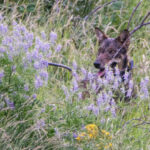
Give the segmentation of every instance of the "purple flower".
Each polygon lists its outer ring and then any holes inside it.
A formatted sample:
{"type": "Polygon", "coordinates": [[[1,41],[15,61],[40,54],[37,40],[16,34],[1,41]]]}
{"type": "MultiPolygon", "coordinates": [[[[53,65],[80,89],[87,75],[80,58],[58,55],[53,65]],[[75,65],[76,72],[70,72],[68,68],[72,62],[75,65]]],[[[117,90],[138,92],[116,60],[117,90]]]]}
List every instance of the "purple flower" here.
{"type": "Polygon", "coordinates": [[[36,93],[35,95],[34,93],[32,96],[33,99],[36,99],[37,97],[36,93]]]}
{"type": "Polygon", "coordinates": [[[46,40],[46,35],[44,31],[42,31],[41,34],[42,39],[45,40],[46,40]]]}
{"type": "Polygon", "coordinates": [[[12,25],[15,26],[17,25],[17,22],[13,20],[12,25]]]}
{"type": "Polygon", "coordinates": [[[29,91],[29,87],[28,84],[25,84],[24,86],[24,90],[27,91],[29,91]]]}
{"type": "Polygon", "coordinates": [[[93,107],[93,110],[92,110],[95,116],[98,116],[99,114],[99,108],[97,107],[93,107]]]}
{"type": "Polygon", "coordinates": [[[108,106],[105,107],[105,112],[108,112],[110,109],[111,108],[109,104],[108,106]]]}
{"type": "Polygon", "coordinates": [[[67,100],[69,98],[69,94],[68,90],[64,85],[62,88],[66,97],[67,100]]]}
{"type": "Polygon", "coordinates": [[[20,25],[20,31],[22,32],[26,32],[26,27],[22,25],[21,27],[20,25]]]}
{"type": "Polygon", "coordinates": [[[78,76],[77,72],[76,71],[72,71],[72,75],[77,81],[79,77],[78,76]]]}
{"type": "Polygon", "coordinates": [[[13,30],[13,36],[19,38],[17,39],[21,39],[22,36],[21,35],[20,30],[13,30]]]}
{"type": "MultiPolygon", "coordinates": [[[[104,79],[102,81],[102,86],[103,84],[106,88],[107,87],[109,83],[108,80],[104,79]]],[[[99,81],[100,81],[100,80],[99,79],[99,81]]]]}
{"type": "Polygon", "coordinates": [[[4,76],[4,71],[1,71],[0,74],[0,81],[4,76]]]}
{"type": "Polygon", "coordinates": [[[113,85],[113,89],[117,90],[119,86],[118,80],[115,80],[113,85]]]}
{"type": "Polygon", "coordinates": [[[108,94],[111,98],[113,95],[112,91],[110,90],[109,89],[108,94]]]}
{"type": "Polygon", "coordinates": [[[25,51],[29,51],[28,50],[30,46],[29,44],[23,44],[23,47],[25,51]]]}
{"type": "Polygon", "coordinates": [[[16,72],[16,66],[14,65],[11,67],[12,71],[12,72],[16,72]]]}
{"type": "Polygon", "coordinates": [[[73,80],[73,90],[75,93],[78,89],[78,84],[76,80],[73,80]]]}
{"type": "Polygon", "coordinates": [[[103,79],[102,78],[98,78],[97,81],[100,86],[104,85],[103,84],[103,79]]]}
{"type": "Polygon", "coordinates": [[[92,89],[94,92],[97,88],[96,84],[94,83],[96,82],[92,83],[92,89]]]}
{"type": "Polygon", "coordinates": [[[46,71],[41,71],[39,74],[41,78],[47,81],[48,79],[48,72],[46,71]]]}
{"type": "Polygon", "coordinates": [[[52,51],[49,51],[48,55],[47,53],[47,58],[51,57],[52,53],[52,51]]]}
{"type": "Polygon", "coordinates": [[[51,106],[54,111],[55,111],[57,107],[56,106],[55,104],[49,104],[50,108],[51,106]]]}
{"type": "Polygon", "coordinates": [[[112,98],[110,101],[110,105],[112,106],[116,106],[115,100],[112,98]]]}
{"type": "Polygon", "coordinates": [[[48,66],[48,62],[45,60],[40,60],[40,67],[41,69],[49,67],[48,66]]]}
{"type": "Polygon", "coordinates": [[[98,104],[99,108],[104,101],[102,94],[101,93],[98,97],[97,102],[97,106],[98,104]]]}
{"type": "Polygon", "coordinates": [[[5,35],[7,33],[8,29],[7,25],[1,24],[0,25],[0,34],[5,35]]]}
{"type": "Polygon", "coordinates": [[[141,98],[144,99],[145,98],[149,98],[149,94],[148,87],[149,79],[150,78],[146,77],[145,78],[141,80],[140,87],[141,98]]]}
{"type": "Polygon", "coordinates": [[[26,99],[27,99],[31,98],[27,95],[24,95],[25,100],[26,99]]]}
{"type": "Polygon", "coordinates": [[[108,66],[107,68],[106,66],[105,72],[106,76],[106,80],[109,81],[109,82],[114,80],[114,76],[113,71],[109,70],[108,66]]]}
{"type": "Polygon", "coordinates": [[[35,88],[37,89],[43,86],[43,81],[40,76],[37,76],[35,80],[35,88]]]}
{"type": "Polygon", "coordinates": [[[131,97],[132,95],[132,89],[130,87],[127,91],[127,97],[131,97]]]}
{"type": "Polygon", "coordinates": [[[76,61],[73,61],[73,68],[76,72],[77,68],[77,64],[76,61]]]}
{"type": "Polygon", "coordinates": [[[125,94],[125,88],[123,87],[121,88],[120,89],[123,94],[125,94]]]}
{"type": "Polygon", "coordinates": [[[103,117],[100,122],[102,123],[100,124],[104,124],[106,121],[103,117]]]}
{"type": "Polygon", "coordinates": [[[104,102],[109,102],[111,98],[111,95],[109,95],[105,92],[104,91],[103,96],[104,102]]]}
{"type": "Polygon", "coordinates": [[[124,77],[124,82],[127,83],[129,79],[129,74],[130,76],[129,72],[125,72],[124,77]]]}
{"type": "Polygon", "coordinates": [[[73,133],[73,138],[77,138],[79,136],[75,133],[73,133]]]}
{"type": "Polygon", "coordinates": [[[91,111],[92,109],[93,111],[94,105],[95,104],[90,104],[87,108],[87,110],[91,111]]]}
{"type": "Polygon", "coordinates": [[[115,74],[116,76],[120,76],[120,73],[119,68],[116,67],[115,70],[115,74]]]}
{"type": "Polygon", "coordinates": [[[0,53],[4,53],[5,52],[5,48],[1,47],[0,48],[0,53]]]}
{"type": "Polygon", "coordinates": [[[91,80],[93,79],[93,74],[90,72],[88,72],[88,79],[91,80]]]}
{"type": "Polygon", "coordinates": [[[115,108],[111,108],[111,113],[114,118],[116,117],[116,113],[115,108]]]}
{"type": "MultiPolygon", "coordinates": [[[[13,39],[10,35],[9,37],[7,36],[2,40],[2,44],[7,46],[12,47],[13,39]]],[[[11,47],[10,50],[12,49],[11,47]]]]}
{"type": "Polygon", "coordinates": [[[45,123],[44,119],[41,119],[37,121],[36,126],[37,129],[41,129],[41,128],[45,127],[45,123]]]}
{"type": "Polygon", "coordinates": [[[87,72],[85,68],[81,68],[81,71],[85,78],[87,76],[87,72]]]}
{"type": "Polygon", "coordinates": [[[50,36],[50,40],[53,44],[57,39],[57,34],[55,32],[51,31],[50,36]]]}
{"type": "Polygon", "coordinates": [[[62,48],[62,45],[60,43],[58,46],[57,44],[56,51],[56,52],[60,52],[62,48]]]}
{"type": "Polygon", "coordinates": [[[60,138],[60,134],[58,128],[54,128],[55,132],[55,135],[59,138],[60,138]]]}
{"type": "Polygon", "coordinates": [[[35,62],[34,65],[35,70],[36,69],[40,69],[40,65],[39,62],[35,62]]]}
{"type": "Polygon", "coordinates": [[[0,21],[4,20],[3,19],[3,16],[1,14],[0,16],[0,21]]]}
{"type": "Polygon", "coordinates": [[[38,48],[44,52],[47,52],[50,48],[50,44],[48,43],[39,42],[41,43],[38,45],[38,48]]]}
{"type": "Polygon", "coordinates": [[[78,97],[80,101],[82,98],[82,93],[80,93],[82,92],[78,93],[78,97]]]}
{"type": "Polygon", "coordinates": [[[29,46],[31,46],[34,39],[34,36],[32,32],[31,33],[27,31],[24,33],[24,35],[25,41],[29,42],[27,43],[31,45],[29,46]]]}
{"type": "Polygon", "coordinates": [[[44,113],[45,112],[45,108],[42,108],[41,111],[41,113],[44,113]]]}
{"type": "Polygon", "coordinates": [[[148,76],[144,78],[145,84],[148,85],[149,81],[149,77],[148,76]]]}
{"type": "Polygon", "coordinates": [[[133,89],[133,80],[130,80],[129,83],[129,88],[132,89],[133,89]]]}
{"type": "Polygon", "coordinates": [[[10,101],[9,98],[6,98],[5,101],[8,107],[12,110],[16,109],[15,108],[14,102],[10,101]]]}

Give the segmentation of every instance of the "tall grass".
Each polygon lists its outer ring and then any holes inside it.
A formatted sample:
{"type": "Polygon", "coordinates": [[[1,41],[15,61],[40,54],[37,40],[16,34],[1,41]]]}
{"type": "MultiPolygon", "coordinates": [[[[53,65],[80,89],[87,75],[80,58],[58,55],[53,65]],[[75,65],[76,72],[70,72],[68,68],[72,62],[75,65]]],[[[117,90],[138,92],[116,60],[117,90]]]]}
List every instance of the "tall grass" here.
{"type": "MultiPolygon", "coordinates": [[[[0,40],[0,87],[1,91],[0,98],[0,149],[13,149],[17,150],[24,149],[46,149],[62,149],[66,150],[81,149],[89,150],[94,149],[113,149],[117,150],[138,149],[142,149],[146,150],[150,149],[150,117],[149,119],[150,112],[149,89],[150,49],[149,45],[150,33],[149,26],[143,28],[138,31],[132,36],[129,51],[129,55],[134,61],[133,77],[134,85],[137,90],[137,98],[132,100],[128,103],[119,100],[113,91],[110,99],[112,89],[114,82],[106,84],[107,79],[101,80],[98,79],[98,83],[104,87],[106,102],[102,96],[101,92],[97,95],[95,91],[96,84],[92,79],[93,75],[98,71],[93,67],[93,63],[96,57],[98,45],[94,31],[95,26],[99,27],[107,34],[111,37],[116,37],[127,25],[131,12],[138,2],[125,0],[113,4],[102,9],[94,14],[85,22],[82,15],[76,15],[72,9],[76,6],[78,0],[71,5],[69,1],[64,5],[63,1],[59,1],[54,4],[49,15],[44,18],[44,23],[38,23],[44,13],[42,1],[37,1],[36,8],[36,14],[29,13],[26,17],[19,14],[16,8],[18,4],[14,5],[11,13],[6,13],[5,10],[1,11],[0,40]],[[90,94],[86,99],[82,99],[81,94],[84,89],[80,88],[78,84],[86,76],[90,77],[91,82],[88,86],[90,94]],[[73,68],[74,74],[63,69],[50,66],[47,66],[47,62],[61,63],[69,66],[73,68]],[[87,128],[88,124],[93,124],[97,126],[94,136],[88,136],[92,133],[87,128]],[[113,96],[118,102],[112,101],[112,107],[109,108],[108,103],[113,96]],[[102,105],[97,103],[102,99],[102,105]],[[106,137],[108,133],[112,138],[106,137]]],[[[142,4],[138,9],[131,23],[130,30],[132,30],[142,19],[148,10],[149,2],[144,0],[142,4]]],[[[119,83],[119,79],[114,79],[120,84],[116,90],[122,95],[120,89],[123,85],[119,83]]],[[[92,8],[101,5],[105,1],[97,1],[92,8]]]]}

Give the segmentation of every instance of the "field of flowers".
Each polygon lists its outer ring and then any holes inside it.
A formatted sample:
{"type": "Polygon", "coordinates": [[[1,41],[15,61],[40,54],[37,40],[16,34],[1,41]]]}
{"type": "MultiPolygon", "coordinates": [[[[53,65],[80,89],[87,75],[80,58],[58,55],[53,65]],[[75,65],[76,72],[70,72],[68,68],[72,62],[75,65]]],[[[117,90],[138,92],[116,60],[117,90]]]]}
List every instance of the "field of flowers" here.
{"type": "MultiPolygon", "coordinates": [[[[75,15],[70,7],[76,6],[77,1],[73,3],[60,1],[55,2],[47,19],[43,24],[39,23],[41,8],[38,0],[36,7],[37,11],[36,15],[30,13],[25,17],[20,17],[15,5],[11,14],[1,10],[0,13],[0,150],[97,150],[101,150],[105,149],[112,150],[150,150],[150,59],[150,25],[138,30],[131,38],[131,42],[128,53],[134,62],[133,71],[133,78],[129,82],[129,87],[127,91],[120,78],[118,68],[116,68],[116,77],[110,68],[106,68],[106,74],[105,78],[95,78],[97,71],[93,65],[98,49],[98,44],[94,30],[94,27],[99,27],[106,33],[112,37],[116,37],[127,25],[131,12],[139,1],[119,0],[111,5],[105,7],[90,16],[85,20],[83,16],[75,15]],[[89,80],[88,88],[88,96],[83,99],[82,94],[86,91],[80,85],[80,81],[86,78],[89,80]],[[64,69],[48,65],[49,62],[64,64],[72,68],[72,73],[64,69]],[[130,98],[134,86],[136,90],[136,98],[131,98],[130,102],[125,102],[125,91],[130,98]],[[104,89],[97,94],[96,90],[98,87],[104,89]]],[[[150,1],[143,0],[143,2],[135,14],[131,23],[130,30],[134,28],[140,23],[144,16],[149,11],[150,1]]],[[[105,3],[100,0],[95,2],[94,8],[105,3]]],[[[125,83],[128,82],[129,73],[125,73],[125,83]]]]}

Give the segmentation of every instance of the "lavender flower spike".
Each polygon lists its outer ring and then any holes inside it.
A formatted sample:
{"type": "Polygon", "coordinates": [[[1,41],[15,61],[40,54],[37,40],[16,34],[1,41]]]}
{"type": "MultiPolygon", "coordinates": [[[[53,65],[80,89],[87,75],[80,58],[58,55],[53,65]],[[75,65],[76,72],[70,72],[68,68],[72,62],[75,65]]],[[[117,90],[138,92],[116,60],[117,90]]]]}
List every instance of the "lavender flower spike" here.
{"type": "Polygon", "coordinates": [[[57,39],[57,34],[56,33],[52,31],[50,34],[50,40],[53,44],[57,39]]]}

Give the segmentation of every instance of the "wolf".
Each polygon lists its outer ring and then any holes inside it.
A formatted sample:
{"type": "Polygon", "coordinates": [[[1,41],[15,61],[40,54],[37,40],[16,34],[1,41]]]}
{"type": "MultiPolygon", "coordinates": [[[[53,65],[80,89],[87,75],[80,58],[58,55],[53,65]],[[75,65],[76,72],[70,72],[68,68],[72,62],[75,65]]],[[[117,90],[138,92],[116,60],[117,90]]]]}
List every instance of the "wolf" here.
{"type": "Polygon", "coordinates": [[[128,30],[123,30],[117,38],[111,38],[109,37],[102,31],[98,28],[96,26],[95,30],[97,38],[99,43],[99,47],[96,59],[94,62],[94,64],[95,68],[99,69],[98,75],[102,78],[105,74],[105,67],[106,65],[109,66],[115,71],[114,69],[117,65],[120,72],[120,77],[121,75],[122,80],[124,80],[124,77],[125,71],[131,71],[133,67],[133,61],[129,60],[128,54],[127,53],[129,48],[130,42],[130,34],[128,30]]]}
{"type": "MultiPolygon", "coordinates": [[[[118,67],[119,73],[122,80],[122,82],[124,82],[124,78],[125,72],[128,72],[129,74],[128,83],[125,84],[125,88],[127,92],[129,80],[133,79],[132,78],[133,61],[131,60],[130,59],[128,55],[128,51],[130,43],[130,32],[126,29],[121,32],[116,38],[111,38],[98,28],[96,26],[95,31],[96,35],[99,45],[98,52],[96,58],[96,59],[93,64],[96,69],[98,69],[98,72],[92,82],[97,82],[96,80],[99,78],[105,78],[106,66],[110,68],[113,72],[115,77],[116,72],[115,71],[116,69],[114,68],[118,67]]],[[[89,83],[89,79],[87,78],[85,78],[85,79],[81,81],[80,87],[85,89],[83,93],[82,94],[82,98],[85,99],[85,98],[90,96],[90,95],[87,89],[89,83]]],[[[101,88],[100,89],[98,84],[97,86],[96,92],[97,94],[104,89],[101,88]]],[[[125,93],[125,100],[128,101],[129,99],[129,97],[127,95],[127,93],[125,93]]]]}
{"type": "MultiPolygon", "coordinates": [[[[105,77],[105,71],[106,71],[105,67],[107,66],[111,68],[114,74],[114,76],[116,75],[115,68],[116,67],[118,67],[120,77],[121,77],[123,83],[125,79],[124,78],[125,72],[128,72],[129,76],[128,78],[128,82],[124,84],[125,88],[125,96],[124,100],[128,102],[131,97],[135,97],[135,90],[133,89],[131,96],[130,98],[127,94],[127,92],[129,88],[129,83],[132,78],[133,61],[131,60],[130,59],[128,55],[128,51],[130,43],[130,32],[126,29],[121,32],[120,33],[116,38],[111,38],[98,28],[96,26],[95,30],[96,36],[98,40],[99,45],[98,52],[96,58],[96,59],[93,64],[96,69],[98,69],[98,77],[102,78],[105,77]]],[[[100,91],[99,89],[98,91],[100,91]]]]}

